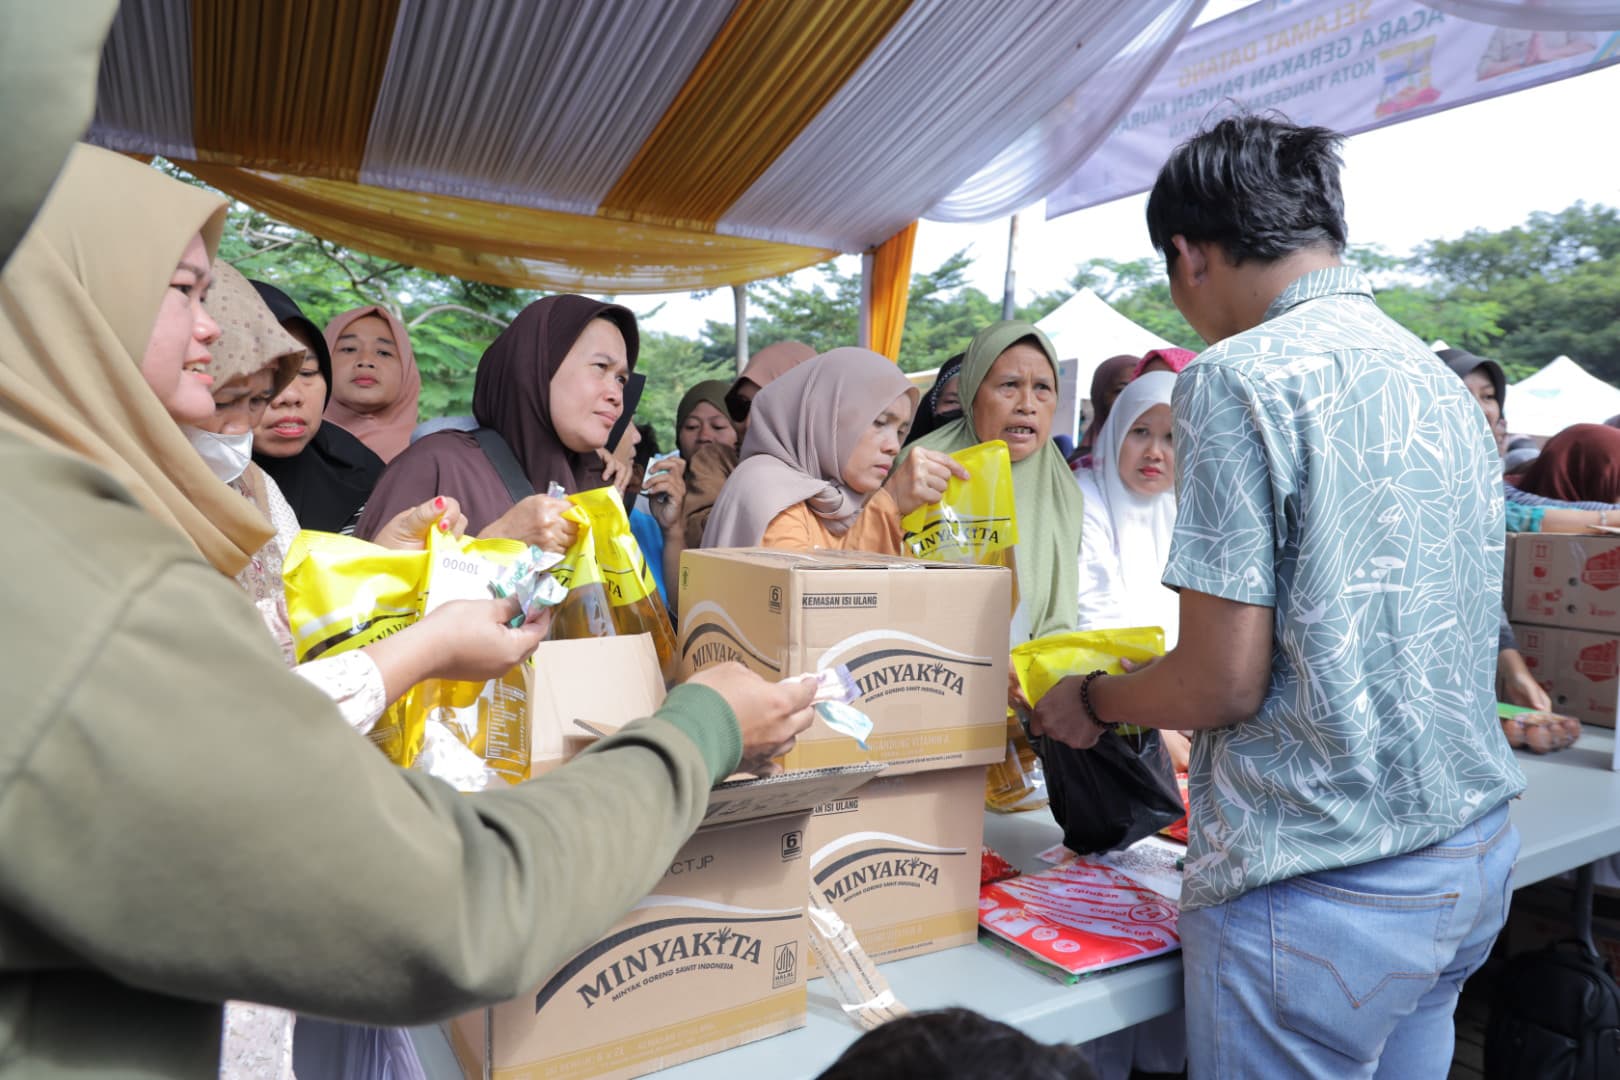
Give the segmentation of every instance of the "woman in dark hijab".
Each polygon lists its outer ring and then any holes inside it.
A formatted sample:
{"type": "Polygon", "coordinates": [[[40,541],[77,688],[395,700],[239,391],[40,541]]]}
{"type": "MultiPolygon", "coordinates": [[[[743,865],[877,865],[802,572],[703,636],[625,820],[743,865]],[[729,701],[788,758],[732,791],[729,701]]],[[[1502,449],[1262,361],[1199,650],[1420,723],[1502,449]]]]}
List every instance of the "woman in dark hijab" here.
{"type": "Polygon", "coordinates": [[[328,532],[351,532],[385,467],[381,459],[354,436],[337,425],[323,422],[323,414],[331,395],[332,360],[323,334],[290,297],[272,285],[254,280],[251,284],[283,327],[305,346],[306,354],[296,377],[268,406],[254,432],[253,461],[277,484],[304,528],[328,532]]]}
{"type": "Polygon", "coordinates": [[[567,293],[539,300],[525,308],[486,350],[477,370],[472,407],[479,431],[441,431],[421,439],[390,463],[362,517],[356,534],[367,538],[400,510],[444,494],[456,498],[468,521],[468,535],[511,537],[555,551],[565,550],[574,537],[574,525],[560,516],[568,505],[545,494],[553,483],[569,494],[601,485],[603,464],[600,454],[626,410],[626,390],[640,347],[635,315],[625,307],[567,293]]]}
{"type": "Polygon", "coordinates": [[[1093,373],[1089,399],[1093,407],[1093,418],[1082,439],[1078,452],[1081,456],[1080,465],[1090,468],[1089,458],[1094,440],[1106,422],[1113,403],[1131,379],[1142,358],[1127,353],[1105,359],[1093,373]]]}
{"type": "Polygon", "coordinates": [[[939,369],[934,383],[927,393],[922,396],[910,431],[904,441],[908,444],[961,417],[962,409],[959,393],[960,375],[965,353],[959,353],[949,357],[939,369]]]}
{"type": "Polygon", "coordinates": [[[1461,349],[1448,348],[1437,351],[1440,358],[1462,379],[1481,406],[1492,429],[1499,455],[1505,452],[1506,430],[1503,423],[1507,385],[1504,369],[1496,361],[1480,357],[1461,349]]]}

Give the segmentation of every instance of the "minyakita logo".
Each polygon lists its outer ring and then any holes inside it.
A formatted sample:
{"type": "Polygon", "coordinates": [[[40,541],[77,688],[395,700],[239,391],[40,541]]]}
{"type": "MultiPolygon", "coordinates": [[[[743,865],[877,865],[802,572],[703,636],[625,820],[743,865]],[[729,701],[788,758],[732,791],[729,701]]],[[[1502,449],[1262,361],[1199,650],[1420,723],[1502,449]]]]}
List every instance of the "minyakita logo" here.
{"type": "Polygon", "coordinates": [[[922,694],[944,697],[962,697],[965,691],[967,675],[974,669],[991,668],[990,658],[963,653],[909,633],[890,630],[876,630],[854,635],[832,646],[818,661],[818,668],[827,669],[842,663],[848,666],[863,700],[868,702],[899,694],[922,694]]]}
{"type": "Polygon", "coordinates": [[[683,618],[683,624],[689,625],[682,648],[683,658],[688,658],[693,667],[699,670],[730,661],[738,661],[757,670],[761,668],[777,674],[781,673],[782,663],[768,658],[765,652],[751,642],[722,607],[711,600],[696,604],[683,618]]]}
{"type": "Polygon", "coordinates": [[[945,859],[966,857],[966,849],[941,847],[883,832],[859,832],[850,834],[820,849],[812,858],[813,883],[828,903],[837,904],[885,888],[933,888],[939,885],[941,865],[945,859]]]}
{"type": "Polygon", "coordinates": [[[1005,515],[981,518],[961,517],[941,517],[929,523],[916,533],[905,534],[902,541],[911,554],[917,557],[935,556],[939,551],[976,553],[984,549],[997,550],[1005,546],[1004,538],[1010,535],[1011,519],[1005,515]]]}
{"type": "MultiPolygon", "coordinates": [[[[803,910],[760,911],[699,902],[695,906],[715,913],[658,920],[631,927],[591,945],[555,974],[536,995],[535,1009],[538,1014],[558,994],[574,993],[586,1009],[621,1000],[638,990],[661,981],[702,971],[734,971],[739,965],[760,966],[764,944],[759,936],[771,924],[797,921],[803,910]]],[[[650,897],[639,906],[659,906],[648,902],[661,899],[666,906],[670,899],[650,897]]]]}

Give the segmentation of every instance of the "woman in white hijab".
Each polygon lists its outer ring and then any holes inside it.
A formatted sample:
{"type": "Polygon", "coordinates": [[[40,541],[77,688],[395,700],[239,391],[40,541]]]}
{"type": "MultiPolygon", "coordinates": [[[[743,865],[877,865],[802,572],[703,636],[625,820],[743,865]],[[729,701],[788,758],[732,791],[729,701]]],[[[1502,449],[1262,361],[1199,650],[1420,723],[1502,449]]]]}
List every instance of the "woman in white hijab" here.
{"type": "Polygon", "coordinates": [[[1091,465],[1076,476],[1085,499],[1080,562],[1079,628],[1083,630],[1146,626],[1162,626],[1167,650],[1175,645],[1179,624],[1178,594],[1161,584],[1176,520],[1175,471],[1170,400],[1176,376],[1169,372],[1151,372],[1131,382],[1116,401],[1096,441],[1091,465]]]}

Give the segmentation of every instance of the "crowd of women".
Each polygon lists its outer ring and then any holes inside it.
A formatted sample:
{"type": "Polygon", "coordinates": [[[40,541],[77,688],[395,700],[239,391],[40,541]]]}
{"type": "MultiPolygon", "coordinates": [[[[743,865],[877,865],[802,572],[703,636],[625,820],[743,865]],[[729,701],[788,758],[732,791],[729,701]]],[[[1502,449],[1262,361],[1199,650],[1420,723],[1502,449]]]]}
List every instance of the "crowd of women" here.
{"type": "Polygon", "coordinates": [[[851,346],[818,355],[799,342],[778,342],[757,352],[737,379],[700,382],[684,393],[675,417],[675,449],[662,455],[652,426],[631,422],[639,331],[629,309],[575,295],[551,296],[531,304],[494,340],[477,367],[471,418],[417,424],[419,377],[406,328],[386,309],[367,305],[341,314],[320,331],[287,293],[216,260],[199,315],[197,358],[182,377],[208,386],[214,412],[170,412],[206,463],[275,526],[277,538],[251,553],[244,583],[262,603],[273,603],[274,567],[297,528],[345,532],[383,543],[408,543],[422,523],[441,519],[474,535],[511,537],[560,551],[576,538],[564,495],[609,483],[623,491],[629,519],[673,611],[679,553],[688,548],[754,546],[902,553],[902,516],[940,498],[950,477],[969,478],[952,454],[982,441],[1003,440],[1009,449],[1021,530],[1019,639],[1064,629],[1160,624],[1175,641],[1175,595],[1158,583],[1174,519],[1174,457],[1169,405],[1175,375],[1194,354],[1173,349],[1111,360],[1099,370],[1095,418],[1078,452],[1065,456],[1053,434],[1059,360],[1049,339],[1031,323],[991,323],[942,365],[930,390],[921,394],[890,360],[851,346]]]}

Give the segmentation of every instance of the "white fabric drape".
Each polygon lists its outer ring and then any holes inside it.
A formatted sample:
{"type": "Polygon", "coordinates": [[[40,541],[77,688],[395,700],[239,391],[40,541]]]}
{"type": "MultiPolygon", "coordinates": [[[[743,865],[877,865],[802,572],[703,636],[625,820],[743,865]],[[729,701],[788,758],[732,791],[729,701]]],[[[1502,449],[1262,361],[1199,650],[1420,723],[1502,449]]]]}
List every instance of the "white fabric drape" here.
{"type": "Polygon", "coordinates": [[[733,5],[727,0],[487,0],[472,5],[441,0],[403,0],[367,143],[361,182],[383,187],[591,215],[650,134],[726,20],[733,5]]]}
{"type": "Polygon", "coordinates": [[[112,150],[190,159],[196,156],[193,134],[193,83],[191,5],[185,1],[146,5],[137,17],[115,17],[103,51],[97,90],[97,108],[89,139],[112,150]]]}
{"type": "Polygon", "coordinates": [[[1119,120],[1166,63],[1203,8],[1206,0],[1174,0],[1166,5],[1141,4],[1140,14],[1152,16],[1144,21],[1120,21],[1109,27],[1106,35],[1090,43],[1103,64],[1071,84],[1080,86],[1012,143],[924,214],[931,220],[961,222],[985,221],[1006,215],[1039,200],[1077,169],[1107,138],[1119,120]]]}
{"type": "Polygon", "coordinates": [[[1620,3],[1615,0],[1486,0],[1428,0],[1428,6],[1469,20],[1508,28],[1530,30],[1603,31],[1620,30],[1620,3]]]}
{"type": "MultiPolygon", "coordinates": [[[[860,250],[882,241],[946,196],[1027,131],[1031,130],[1167,10],[1201,7],[1198,0],[917,0],[851,79],[720,222],[721,232],[790,241],[797,230],[845,250],[860,250]]],[[[978,218],[1000,217],[1033,201],[1022,189],[975,200],[978,218]]],[[[1066,169],[1056,166],[1042,172],[1060,179],[1066,169]]]]}

